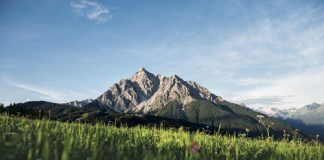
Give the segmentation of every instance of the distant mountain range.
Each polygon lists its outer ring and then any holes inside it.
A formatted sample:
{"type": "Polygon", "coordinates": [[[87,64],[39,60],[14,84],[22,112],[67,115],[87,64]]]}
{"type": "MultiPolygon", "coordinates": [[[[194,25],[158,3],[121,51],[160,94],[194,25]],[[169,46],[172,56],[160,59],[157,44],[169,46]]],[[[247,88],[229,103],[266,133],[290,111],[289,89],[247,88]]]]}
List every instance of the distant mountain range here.
{"type": "Polygon", "coordinates": [[[79,101],[76,100],[66,103],[63,104],[69,105],[75,107],[83,107],[87,105],[92,102],[93,102],[93,99],[87,99],[79,101]]]}
{"type": "Polygon", "coordinates": [[[324,104],[321,105],[317,103],[313,103],[300,108],[281,109],[273,108],[261,107],[255,108],[251,108],[258,112],[263,113],[271,117],[282,119],[293,119],[300,120],[304,123],[308,125],[324,125],[324,104]]]}
{"type": "Polygon", "coordinates": [[[293,119],[298,119],[304,121],[302,122],[308,125],[324,125],[324,104],[321,105],[316,103],[312,103],[314,104],[306,105],[306,106],[299,109],[294,112],[289,114],[288,118],[293,119]]]}
{"type": "MultiPolygon", "coordinates": [[[[113,85],[105,92],[97,98],[93,100],[75,101],[63,104],[58,104],[47,102],[29,102],[19,104],[13,107],[12,112],[16,111],[22,108],[27,108],[29,112],[40,110],[43,113],[51,112],[51,118],[63,120],[77,120],[92,121],[96,120],[105,121],[114,121],[117,115],[117,119],[128,124],[136,122],[153,122],[152,117],[147,120],[147,116],[160,117],[159,119],[171,123],[176,121],[181,123],[186,122],[187,125],[196,124],[207,125],[213,127],[220,128],[225,131],[244,132],[247,130],[252,134],[258,135],[265,134],[265,128],[259,122],[258,115],[262,115],[264,121],[268,123],[273,122],[270,132],[274,135],[278,137],[282,136],[285,129],[286,133],[291,133],[295,130],[285,123],[278,119],[269,117],[265,114],[260,113],[244,106],[232,103],[225,100],[220,97],[215,95],[194,81],[186,81],[175,75],[170,77],[159,75],[155,75],[142,68],[128,79],[123,79],[113,85]]],[[[33,113],[35,117],[38,113],[33,113]]]]}
{"type": "Polygon", "coordinates": [[[275,108],[270,108],[264,107],[254,108],[254,110],[259,111],[257,112],[263,113],[271,117],[279,119],[286,123],[295,128],[297,128],[306,133],[308,133],[314,135],[320,135],[321,140],[324,140],[324,104],[321,105],[317,103],[313,103],[297,109],[298,108],[283,109],[283,110],[275,108]]]}

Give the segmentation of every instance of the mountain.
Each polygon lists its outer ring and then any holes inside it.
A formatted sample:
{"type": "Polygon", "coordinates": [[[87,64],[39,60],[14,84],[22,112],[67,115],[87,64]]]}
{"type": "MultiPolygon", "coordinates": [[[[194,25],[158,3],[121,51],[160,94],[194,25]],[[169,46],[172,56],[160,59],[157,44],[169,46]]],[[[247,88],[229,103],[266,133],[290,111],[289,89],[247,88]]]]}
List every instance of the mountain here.
{"type": "Polygon", "coordinates": [[[270,108],[262,107],[254,108],[254,110],[268,115],[268,116],[282,120],[284,123],[288,124],[293,127],[299,129],[303,132],[314,136],[319,135],[320,140],[324,140],[324,104],[321,105],[317,103],[313,103],[297,109],[296,108],[284,109],[270,108]]]}
{"type": "Polygon", "coordinates": [[[317,103],[314,103],[307,105],[299,109],[294,112],[289,114],[289,118],[292,119],[296,119],[300,120],[307,125],[324,125],[324,104],[321,105],[317,103]]]}
{"type": "MultiPolygon", "coordinates": [[[[115,113],[124,113],[159,116],[172,119],[185,120],[194,123],[202,124],[225,128],[234,128],[242,131],[248,128],[250,131],[261,132],[265,131],[264,127],[258,122],[257,115],[261,114],[246,107],[226,101],[219,96],[215,95],[194,81],[186,81],[175,75],[169,77],[160,75],[155,75],[142,68],[128,79],[123,79],[113,85],[105,92],[93,101],[84,107],[85,108],[99,109],[106,112],[115,113]]],[[[282,136],[282,130],[292,131],[293,129],[277,120],[264,115],[267,122],[271,121],[275,122],[272,128],[272,132],[282,136]]]]}
{"type": "Polygon", "coordinates": [[[93,99],[86,99],[84,100],[78,101],[76,100],[69,102],[63,104],[68,105],[75,107],[83,107],[87,105],[92,102],[93,102],[93,99]]]}
{"type": "Polygon", "coordinates": [[[283,120],[286,121],[284,122],[294,127],[299,129],[304,132],[316,136],[314,135],[319,135],[319,140],[320,138],[323,142],[324,140],[324,104],[321,105],[316,103],[313,103],[296,110],[297,111],[289,114],[287,119],[283,120]]]}
{"type": "Polygon", "coordinates": [[[299,108],[280,109],[276,108],[265,107],[251,108],[254,110],[258,112],[263,113],[271,117],[282,119],[292,119],[299,120],[306,124],[307,125],[324,125],[324,104],[321,105],[317,103],[313,103],[303,106],[305,107],[299,108]]]}

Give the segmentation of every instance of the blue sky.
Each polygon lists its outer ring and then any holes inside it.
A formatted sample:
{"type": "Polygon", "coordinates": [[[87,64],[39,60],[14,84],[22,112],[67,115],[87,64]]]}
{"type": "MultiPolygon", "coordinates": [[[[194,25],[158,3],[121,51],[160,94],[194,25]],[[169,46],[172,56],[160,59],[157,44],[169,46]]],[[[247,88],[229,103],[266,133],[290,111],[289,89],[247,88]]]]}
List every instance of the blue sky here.
{"type": "Polygon", "coordinates": [[[207,88],[212,92],[236,103],[244,103],[250,106],[279,107],[283,108],[298,107],[314,102],[324,103],[324,4],[322,0],[314,1],[283,0],[273,1],[231,1],[225,0],[221,1],[175,0],[156,1],[152,0],[135,1],[131,0],[107,0],[103,1],[95,0],[1,0],[0,6],[0,102],[4,103],[21,102],[32,100],[44,100],[56,102],[65,102],[77,99],[95,98],[120,79],[129,77],[142,67],[156,74],[171,75],[176,74],[186,80],[194,80],[207,88]]]}

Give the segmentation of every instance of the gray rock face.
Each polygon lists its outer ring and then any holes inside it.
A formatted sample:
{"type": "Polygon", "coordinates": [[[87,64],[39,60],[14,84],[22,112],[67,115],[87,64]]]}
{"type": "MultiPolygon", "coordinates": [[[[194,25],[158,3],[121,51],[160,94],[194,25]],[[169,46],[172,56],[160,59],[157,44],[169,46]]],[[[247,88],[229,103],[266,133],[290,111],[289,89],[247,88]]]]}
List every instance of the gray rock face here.
{"type": "Polygon", "coordinates": [[[83,107],[87,105],[92,102],[94,101],[91,99],[84,99],[86,100],[78,101],[77,100],[65,103],[63,104],[69,105],[75,107],[83,107]]]}
{"type": "Polygon", "coordinates": [[[176,101],[181,104],[186,105],[193,101],[198,100],[207,100],[216,103],[223,100],[222,98],[211,93],[207,89],[192,81],[185,81],[176,75],[169,77],[159,75],[155,75],[149,72],[142,68],[137,72],[129,79],[124,79],[119,82],[115,84],[108,90],[103,94],[96,99],[102,107],[119,112],[136,112],[147,113],[158,109],[164,106],[168,103],[172,101],[176,101]]]}

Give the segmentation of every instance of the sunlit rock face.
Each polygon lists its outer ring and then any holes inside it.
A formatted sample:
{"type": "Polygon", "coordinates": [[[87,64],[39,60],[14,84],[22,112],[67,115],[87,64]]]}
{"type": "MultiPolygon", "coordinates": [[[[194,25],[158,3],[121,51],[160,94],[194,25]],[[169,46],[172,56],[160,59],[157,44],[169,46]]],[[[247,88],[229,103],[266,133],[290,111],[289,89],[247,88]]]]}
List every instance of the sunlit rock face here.
{"type": "Polygon", "coordinates": [[[123,79],[111,87],[104,93],[96,99],[102,108],[107,108],[114,111],[119,112],[143,112],[145,113],[153,111],[165,106],[168,103],[172,101],[176,101],[180,104],[186,105],[196,100],[207,100],[216,103],[223,100],[222,98],[211,93],[207,89],[192,81],[185,81],[176,75],[169,77],[164,76],[160,75],[155,75],[149,72],[143,68],[141,69],[128,79],[123,79]]]}

